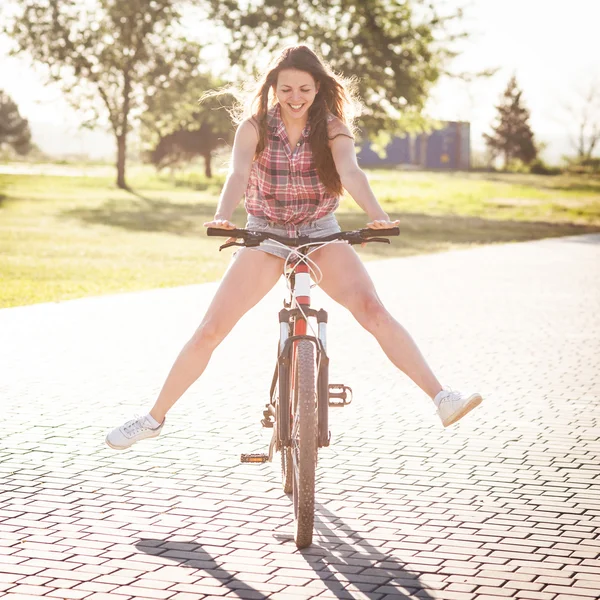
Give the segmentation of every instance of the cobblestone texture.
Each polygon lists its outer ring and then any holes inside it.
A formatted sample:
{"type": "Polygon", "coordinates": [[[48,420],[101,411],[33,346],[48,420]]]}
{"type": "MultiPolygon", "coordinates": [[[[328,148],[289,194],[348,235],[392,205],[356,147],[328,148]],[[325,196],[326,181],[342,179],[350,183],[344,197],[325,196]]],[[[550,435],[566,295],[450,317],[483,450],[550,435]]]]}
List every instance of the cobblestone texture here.
{"type": "Polygon", "coordinates": [[[175,355],[195,327],[215,289],[214,284],[0,310],[0,394],[3,417],[0,445],[0,596],[14,600],[39,597],[94,600],[159,599],[285,599],[558,600],[600,599],[600,235],[490,247],[369,264],[383,301],[414,336],[442,381],[459,388],[477,388],[486,397],[483,405],[457,425],[444,431],[424,394],[388,363],[378,345],[348,315],[317,291],[314,302],[330,310],[331,380],[351,384],[356,395],[352,406],[331,412],[332,446],[319,454],[315,545],[304,552],[297,551],[292,540],[291,501],[280,489],[278,465],[239,465],[239,452],[264,451],[270,435],[258,425],[274,363],[281,286],[250,313],[216,352],[208,371],[170,413],[163,435],[119,454],[104,446],[104,432],[147,405],[159,389],[175,355]]]}

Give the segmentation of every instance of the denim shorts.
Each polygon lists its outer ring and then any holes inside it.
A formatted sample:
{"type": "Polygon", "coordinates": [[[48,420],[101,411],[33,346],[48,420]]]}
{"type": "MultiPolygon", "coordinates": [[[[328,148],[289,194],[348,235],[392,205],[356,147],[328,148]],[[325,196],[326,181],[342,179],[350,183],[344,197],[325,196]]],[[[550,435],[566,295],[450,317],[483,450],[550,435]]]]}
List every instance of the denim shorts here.
{"type": "MultiPolygon", "coordinates": [[[[298,225],[296,231],[298,235],[308,235],[312,237],[324,237],[342,231],[334,214],[330,214],[309,223],[298,225]]],[[[248,219],[245,227],[250,230],[273,233],[275,235],[288,237],[289,233],[283,225],[272,223],[261,217],[257,217],[252,215],[248,215],[248,219]]],[[[290,255],[292,249],[278,245],[270,240],[266,240],[259,246],[251,249],[265,252],[272,255],[285,259],[290,255]]]]}

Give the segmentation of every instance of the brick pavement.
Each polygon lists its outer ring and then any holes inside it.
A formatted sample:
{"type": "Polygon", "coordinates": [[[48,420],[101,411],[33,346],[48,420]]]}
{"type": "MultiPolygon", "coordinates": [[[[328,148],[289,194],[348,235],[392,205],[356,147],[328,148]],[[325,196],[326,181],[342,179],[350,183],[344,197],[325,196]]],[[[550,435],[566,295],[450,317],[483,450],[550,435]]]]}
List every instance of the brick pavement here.
{"type": "Polygon", "coordinates": [[[318,293],[315,300],[330,310],[331,378],[354,386],[355,402],[332,415],[333,445],[320,454],[315,545],[301,553],[293,545],[290,500],[280,491],[278,465],[239,465],[239,452],[263,450],[270,436],[257,425],[274,361],[280,287],[255,308],[216,352],[208,371],[171,412],[164,435],[120,454],[103,446],[104,433],[154,397],[177,351],[193,329],[216,287],[212,284],[2,310],[0,314],[0,394],[4,415],[0,446],[0,596],[11,598],[162,599],[266,598],[304,600],[311,598],[458,600],[587,600],[600,597],[600,235],[480,248],[369,264],[383,300],[414,336],[443,381],[457,387],[476,386],[487,399],[479,409],[453,428],[443,430],[424,395],[389,364],[374,341],[344,312],[318,293]]]}

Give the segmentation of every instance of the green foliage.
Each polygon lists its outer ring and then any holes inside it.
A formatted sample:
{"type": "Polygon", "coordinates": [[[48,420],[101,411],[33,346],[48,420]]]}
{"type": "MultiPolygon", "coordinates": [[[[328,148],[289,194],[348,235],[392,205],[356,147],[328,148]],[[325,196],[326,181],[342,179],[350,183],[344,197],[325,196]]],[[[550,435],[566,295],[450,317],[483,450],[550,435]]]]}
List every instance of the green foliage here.
{"type": "Polygon", "coordinates": [[[540,158],[536,158],[530,163],[529,168],[529,172],[534,174],[543,175],[557,175],[561,174],[562,170],[557,167],[552,167],[548,165],[540,158]]]}
{"type": "Polygon", "coordinates": [[[21,116],[17,106],[10,96],[0,89],[0,150],[6,144],[12,148],[18,155],[25,155],[29,153],[33,147],[31,143],[31,134],[28,121],[21,116]]]}
{"type": "Polygon", "coordinates": [[[537,156],[537,150],[534,140],[534,136],[529,123],[530,114],[527,108],[522,104],[522,92],[518,87],[516,79],[514,75],[510,80],[497,108],[498,113],[496,122],[493,126],[493,134],[484,134],[485,141],[493,156],[503,155],[505,168],[509,168],[514,161],[520,161],[526,165],[531,163],[537,156]]]}
{"type": "MultiPolygon", "coordinates": [[[[0,307],[64,300],[77,297],[215,281],[221,277],[233,252],[218,252],[219,240],[206,237],[203,223],[213,217],[220,187],[197,174],[173,183],[167,178],[157,178],[151,168],[132,167],[130,176],[138,194],[115,190],[104,170],[85,168],[88,174],[95,172],[97,176],[82,176],[81,168],[71,167],[73,176],[0,175],[0,189],[4,195],[0,217],[0,307]]],[[[358,250],[365,259],[435,252],[482,244],[600,231],[600,181],[584,177],[544,177],[535,175],[405,172],[390,170],[368,170],[367,175],[389,214],[401,219],[402,236],[390,245],[372,244],[358,250]]],[[[344,230],[365,226],[365,214],[346,196],[336,214],[344,230]]],[[[241,206],[234,215],[234,222],[243,226],[245,215],[241,206]]]]}
{"type": "MultiPolygon", "coordinates": [[[[154,146],[161,137],[178,130],[197,128],[203,121],[208,121],[220,128],[226,130],[232,127],[231,121],[225,109],[217,110],[221,105],[216,100],[199,103],[200,98],[208,91],[221,87],[223,83],[209,74],[197,73],[187,79],[179,79],[171,82],[169,86],[159,89],[149,90],[146,96],[146,109],[140,119],[142,127],[142,141],[149,146],[154,146]]],[[[228,96],[222,104],[232,104],[233,100],[228,96]]]]}
{"type": "Polygon", "coordinates": [[[573,159],[567,158],[567,170],[569,173],[580,174],[584,174],[596,176],[600,175],[600,158],[592,158],[578,157],[573,159]]]}
{"type": "Polygon", "coordinates": [[[233,106],[234,98],[230,95],[211,96],[199,103],[199,99],[207,92],[221,87],[224,83],[209,75],[198,74],[188,81],[176,80],[167,88],[159,89],[148,95],[146,101],[147,109],[141,117],[143,145],[148,149],[153,148],[148,154],[150,161],[158,167],[188,162],[196,156],[203,156],[206,164],[206,177],[212,177],[210,162],[214,151],[224,145],[230,144],[233,140],[234,129],[232,120],[226,107],[233,106]]]}
{"type": "Polygon", "coordinates": [[[449,33],[450,25],[461,16],[460,12],[442,17],[429,2],[418,0],[332,0],[325,2],[310,0],[258,0],[250,3],[245,0],[209,0],[213,16],[226,26],[232,38],[229,49],[231,63],[243,69],[256,71],[261,55],[272,53],[289,44],[306,43],[322,55],[335,71],[356,79],[357,91],[366,107],[357,124],[363,130],[374,136],[384,129],[391,133],[420,129],[425,122],[420,114],[431,86],[438,78],[448,59],[454,55],[450,48],[459,35],[449,33]]]}
{"type": "Polygon", "coordinates": [[[99,99],[103,105],[117,140],[117,185],[126,188],[125,175],[126,140],[132,122],[141,112],[146,94],[168,86],[175,80],[188,77],[197,67],[199,59],[199,46],[180,37],[177,29],[180,17],[177,0],[91,0],[84,2],[80,0],[20,0],[18,13],[4,30],[16,44],[15,53],[27,52],[35,61],[47,65],[50,79],[60,83],[72,105],[86,116],[88,125],[95,125],[101,116],[98,111],[99,99]]]}

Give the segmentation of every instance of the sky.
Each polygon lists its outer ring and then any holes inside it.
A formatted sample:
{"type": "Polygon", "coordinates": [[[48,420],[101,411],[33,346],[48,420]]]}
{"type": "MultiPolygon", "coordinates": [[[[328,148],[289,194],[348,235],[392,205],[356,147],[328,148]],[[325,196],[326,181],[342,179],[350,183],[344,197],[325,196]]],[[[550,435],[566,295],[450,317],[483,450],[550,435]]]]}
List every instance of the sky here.
{"type": "MultiPolygon", "coordinates": [[[[526,105],[531,113],[531,123],[536,139],[546,145],[543,156],[548,162],[557,163],[564,154],[573,153],[568,134],[574,130],[574,124],[564,107],[569,104],[576,104],[584,91],[594,80],[600,82],[600,0],[449,0],[431,0],[444,9],[461,6],[465,9],[463,24],[470,37],[459,46],[461,53],[450,66],[450,70],[475,72],[495,68],[495,76],[467,84],[444,76],[434,88],[427,108],[431,116],[444,120],[462,120],[471,122],[471,145],[474,152],[483,152],[482,133],[489,131],[496,112],[495,107],[511,75],[516,75],[526,105]]],[[[33,67],[25,57],[9,57],[10,40],[0,34],[0,87],[15,100],[22,115],[29,120],[34,140],[45,152],[56,155],[80,153],[96,158],[113,158],[114,142],[111,134],[105,131],[81,130],[76,112],[66,102],[58,86],[45,84],[43,68],[33,67]]]]}
{"type": "Polygon", "coordinates": [[[496,113],[495,107],[513,73],[523,93],[524,102],[531,113],[530,123],[538,141],[549,145],[543,155],[549,160],[558,162],[563,154],[573,152],[569,142],[569,132],[573,130],[573,120],[565,106],[578,104],[585,90],[595,81],[600,83],[600,0],[473,0],[465,5],[465,29],[471,33],[470,38],[463,46],[463,52],[453,63],[454,70],[476,72],[491,68],[499,69],[494,76],[468,84],[445,78],[440,81],[433,93],[429,108],[440,119],[470,121],[472,130],[471,144],[475,149],[483,148],[482,133],[489,130],[496,113]]]}

